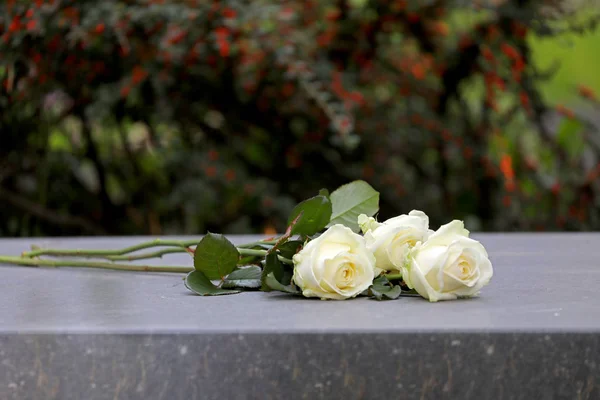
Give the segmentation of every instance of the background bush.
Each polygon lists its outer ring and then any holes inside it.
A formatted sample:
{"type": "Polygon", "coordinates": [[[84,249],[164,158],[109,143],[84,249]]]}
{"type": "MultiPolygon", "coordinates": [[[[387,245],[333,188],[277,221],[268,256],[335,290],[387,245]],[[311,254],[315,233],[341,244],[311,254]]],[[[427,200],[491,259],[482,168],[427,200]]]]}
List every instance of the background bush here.
{"type": "Polygon", "coordinates": [[[466,219],[472,230],[600,229],[600,139],[593,115],[599,110],[594,90],[599,84],[571,76],[566,89],[579,96],[572,109],[548,100],[544,84],[557,69],[547,50],[538,56],[531,47],[548,36],[556,41],[593,31],[598,15],[572,11],[569,2],[503,1],[484,2],[349,0],[232,1],[154,0],[106,1],[8,1],[0,9],[0,235],[144,234],[281,231],[293,204],[325,187],[332,189],[352,179],[366,179],[382,193],[382,218],[419,208],[429,213],[435,225],[451,217],[466,219]]]}

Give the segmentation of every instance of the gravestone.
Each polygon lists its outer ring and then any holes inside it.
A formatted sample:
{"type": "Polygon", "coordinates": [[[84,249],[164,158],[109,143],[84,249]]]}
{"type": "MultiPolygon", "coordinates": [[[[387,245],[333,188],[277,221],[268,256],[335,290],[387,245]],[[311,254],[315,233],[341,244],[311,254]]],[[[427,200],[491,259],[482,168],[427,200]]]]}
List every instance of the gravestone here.
{"type": "MultiPolygon", "coordinates": [[[[479,298],[431,304],[416,296],[381,302],[363,298],[345,301],[306,300],[279,293],[245,293],[229,296],[199,297],[185,289],[181,275],[68,268],[40,268],[0,266],[0,399],[170,399],[379,399],[402,398],[433,399],[600,399],[600,234],[474,234],[487,247],[496,274],[479,298]]],[[[62,248],[120,248],[149,238],[35,239],[0,239],[0,254],[18,255],[32,244],[62,248]]],[[[192,264],[187,254],[173,254],[151,264],[192,264]]],[[[232,236],[233,243],[250,242],[258,237],[232,236]]]]}

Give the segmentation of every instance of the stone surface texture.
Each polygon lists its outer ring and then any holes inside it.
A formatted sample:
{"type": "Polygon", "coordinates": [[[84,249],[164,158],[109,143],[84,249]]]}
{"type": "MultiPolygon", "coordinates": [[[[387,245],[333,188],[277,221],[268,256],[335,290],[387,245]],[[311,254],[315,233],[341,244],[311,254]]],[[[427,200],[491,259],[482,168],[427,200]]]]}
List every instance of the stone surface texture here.
{"type": "MultiPolygon", "coordinates": [[[[231,296],[203,297],[190,294],[183,285],[182,275],[69,268],[41,268],[0,266],[0,399],[303,399],[387,399],[392,398],[443,399],[600,399],[600,234],[547,234],[486,234],[472,235],[486,246],[494,265],[495,277],[479,298],[431,304],[419,298],[403,297],[395,301],[379,302],[363,298],[346,301],[307,300],[276,293],[246,293],[231,296]]],[[[105,249],[128,246],[150,238],[0,239],[0,254],[16,256],[33,244],[44,247],[105,249]]],[[[142,263],[191,265],[191,258],[184,253],[142,263]]],[[[234,242],[245,243],[258,237],[232,236],[234,242]]]]}

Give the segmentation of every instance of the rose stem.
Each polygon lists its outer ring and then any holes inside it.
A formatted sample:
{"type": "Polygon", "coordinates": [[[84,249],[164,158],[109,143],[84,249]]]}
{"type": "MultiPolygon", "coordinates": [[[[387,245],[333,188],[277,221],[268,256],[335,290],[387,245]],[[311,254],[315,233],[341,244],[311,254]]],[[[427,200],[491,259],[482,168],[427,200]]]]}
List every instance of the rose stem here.
{"type": "Polygon", "coordinates": [[[198,244],[198,240],[179,241],[173,240],[155,239],[155,240],[144,242],[136,245],[121,249],[111,250],[87,250],[77,249],[73,250],[69,249],[38,249],[28,252],[23,253],[22,256],[30,258],[43,255],[54,256],[96,257],[119,256],[147,248],[164,246],[165,247],[178,247],[184,249],[190,246],[198,244]]]}
{"type": "MultiPolygon", "coordinates": [[[[136,255],[103,256],[96,256],[98,257],[107,259],[113,261],[129,261],[145,259],[152,258],[161,258],[163,254],[180,253],[190,253],[185,249],[174,248],[170,249],[165,249],[153,252],[143,253],[136,255]]],[[[265,250],[259,250],[242,248],[238,248],[238,252],[243,256],[248,256],[243,259],[246,263],[258,256],[265,256],[268,252],[265,250]]],[[[281,261],[286,262],[291,260],[284,258],[280,256],[281,261]]]]}
{"type": "Polygon", "coordinates": [[[388,279],[388,281],[401,279],[402,278],[402,274],[400,273],[396,273],[398,274],[387,274],[383,275],[388,279]]]}
{"type": "MultiPolygon", "coordinates": [[[[113,261],[129,261],[153,258],[160,258],[163,254],[180,253],[188,253],[187,248],[176,248],[172,249],[163,249],[158,251],[133,255],[110,255],[113,253],[119,253],[124,250],[63,250],[45,249],[42,255],[39,251],[36,255],[41,255],[60,257],[66,257],[71,256],[78,257],[101,258],[113,261]]],[[[241,256],[264,256],[267,254],[267,250],[248,249],[244,248],[237,248],[241,256]]],[[[292,260],[279,256],[280,261],[287,263],[292,263],[292,260]]],[[[31,252],[23,255],[24,258],[31,258],[31,252]]]]}
{"type": "Polygon", "coordinates": [[[262,241],[257,241],[244,244],[237,246],[239,250],[239,248],[249,248],[262,245],[273,245],[277,243],[277,240],[260,240],[262,241]]]}
{"type": "Polygon", "coordinates": [[[98,262],[79,260],[56,260],[36,259],[11,256],[0,256],[0,264],[14,264],[24,266],[38,267],[42,266],[49,267],[73,267],[96,268],[129,271],[167,272],[184,273],[188,273],[195,269],[191,266],[158,266],[127,264],[120,264],[109,262],[98,262]]]}
{"type": "Polygon", "coordinates": [[[162,256],[166,254],[177,253],[185,253],[189,252],[185,249],[175,248],[169,248],[153,252],[143,253],[135,255],[121,255],[98,257],[107,259],[113,261],[129,261],[146,259],[153,258],[162,258],[162,256]]]}
{"type": "MultiPolygon", "coordinates": [[[[198,245],[199,239],[182,241],[174,240],[155,239],[122,249],[110,250],[56,249],[36,249],[29,252],[23,252],[22,257],[31,258],[44,255],[49,256],[58,256],[67,257],[71,256],[78,257],[97,257],[118,260],[128,260],[129,258],[111,258],[125,255],[136,251],[153,247],[174,247],[178,248],[185,253],[187,247],[198,245]]],[[[159,251],[154,253],[148,253],[139,258],[130,258],[132,259],[141,259],[159,257],[165,254],[178,252],[176,251],[167,251],[163,252],[159,251]]],[[[260,244],[273,244],[274,240],[259,241],[241,245],[239,247],[241,250],[247,247],[253,247],[260,244]]]]}
{"type": "MultiPolygon", "coordinates": [[[[241,255],[252,256],[266,256],[268,252],[267,250],[260,250],[250,249],[238,248],[238,250],[241,255]]],[[[288,264],[293,264],[292,260],[279,255],[278,254],[278,259],[282,262],[288,264]]]]}
{"type": "MultiPolygon", "coordinates": [[[[168,272],[188,272],[194,269],[190,267],[168,267],[129,265],[122,265],[111,263],[76,261],[55,261],[36,259],[32,258],[42,255],[58,257],[62,256],[67,257],[71,256],[78,257],[102,258],[112,261],[129,261],[146,259],[151,258],[159,258],[166,254],[188,252],[187,246],[195,244],[197,242],[185,241],[169,241],[157,239],[156,240],[118,250],[84,250],[54,249],[35,250],[31,252],[24,253],[22,257],[5,257],[0,261],[8,264],[12,264],[32,266],[43,266],[58,267],[62,266],[103,268],[121,270],[168,272]],[[145,253],[134,255],[125,255],[131,252],[146,248],[154,247],[155,246],[177,246],[176,248],[164,249],[153,252],[145,253]]],[[[237,248],[241,256],[265,256],[268,250],[261,250],[242,248],[237,248]]],[[[288,264],[293,264],[292,260],[279,255],[278,258],[281,262],[288,264]]],[[[247,244],[253,246],[256,244],[247,244]]]]}

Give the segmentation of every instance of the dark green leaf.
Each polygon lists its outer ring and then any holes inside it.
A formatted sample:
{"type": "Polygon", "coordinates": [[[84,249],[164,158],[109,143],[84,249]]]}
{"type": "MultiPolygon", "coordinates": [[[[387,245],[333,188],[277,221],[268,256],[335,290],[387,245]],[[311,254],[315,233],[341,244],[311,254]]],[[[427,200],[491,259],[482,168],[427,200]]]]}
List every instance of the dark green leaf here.
{"type": "Polygon", "coordinates": [[[368,289],[371,296],[378,300],[392,300],[398,298],[402,292],[401,287],[397,285],[392,285],[385,276],[380,276],[375,279],[372,286],[368,289]]]}
{"type": "Polygon", "coordinates": [[[403,290],[400,296],[403,297],[421,297],[416,290],[412,289],[408,289],[410,290],[403,290]]]}
{"type": "Polygon", "coordinates": [[[319,195],[324,196],[328,198],[329,198],[330,194],[328,190],[324,188],[319,190],[319,195]]]}
{"type": "Polygon", "coordinates": [[[297,252],[299,248],[303,245],[303,241],[289,241],[282,244],[278,247],[278,249],[281,255],[286,258],[291,259],[297,252]]]}
{"type": "Polygon", "coordinates": [[[236,267],[240,255],[236,247],[222,235],[218,234],[209,233],[203,237],[196,248],[194,256],[194,265],[195,269],[202,272],[210,279],[221,279],[231,273],[236,267]]]}
{"type": "Polygon", "coordinates": [[[257,289],[261,287],[261,275],[262,269],[255,265],[237,269],[227,276],[222,285],[223,288],[246,288],[257,289]]]}
{"type": "Polygon", "coordinates": [[[188,289],[197,294],[203,296],[212,296],[223,295],[236,294],[241,292],[238,290],[231,290],[219,288],[214,285],[201,271],[196,270],[191,272],[186,276],[185,281],[185,285],[188,289]]]}
{"type": "Polygon", "coordinates": [[[299,215],[300,217],[292,227],[291,234],[308,235],[312,235],[322,230],[329,223],[332,213],[332,204],[326,196],[319,195],[306,200],[298,204],[293,210],[288,221],[288,225],[292,223],[299,215]]]}
{"type": "Polygon", "coordinates": [[[289,285],[291,282],[293,275],[293,268],[287,264],[283,264],[283,273],[282,277],[279,281],[284,285],[289,285]]]}
{"type": "Polygon", "coordinates": [[[328,225],[342,224],[352,229],[353,231],[358,232],[359,228],[357,220],[360,214],[365,214],[368,216],[374,216],[379,210],[379,193],[371,187],[368,183],[358,180],[342,186],[333,192],[330,197],[332,204],[332,212],[331,219],[328,225]]]}
{"type": "Polygon", "coordinates": [[[265,265],[262,272],[261,277],[261,290],[266,292],[271,291],[271,288],[267,285],[266,280],[267,275],[272,273],[276,280],[280,281],[284,275],[284,267],[282,263],[278,259],[276,253],[271,253],[266,256],[265,261],[265,265]]]}
{"type": "Polygon", "coordinates": [[[266,285],[272,290],[279,291],[287,293],[296,294],[301,294],[300,290],[292,283],[288,285],[284,285],[279,282],[271,272],[266,276],[265,281],[266,285]]]}

